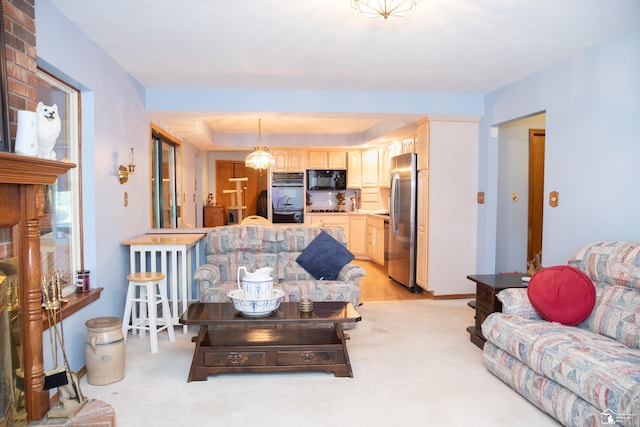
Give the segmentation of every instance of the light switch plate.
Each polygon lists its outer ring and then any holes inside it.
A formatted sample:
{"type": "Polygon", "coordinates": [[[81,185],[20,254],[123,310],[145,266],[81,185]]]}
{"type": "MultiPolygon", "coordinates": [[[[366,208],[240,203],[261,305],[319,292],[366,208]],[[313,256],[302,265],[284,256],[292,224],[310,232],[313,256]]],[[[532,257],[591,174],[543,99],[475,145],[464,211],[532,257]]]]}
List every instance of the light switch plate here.
{"type": "Polygon", "coordinates": [[[559,204],[559,193],[556,191],[551,191],[549,195],[549,205],[552,207],[557,207],[559,204]]]}

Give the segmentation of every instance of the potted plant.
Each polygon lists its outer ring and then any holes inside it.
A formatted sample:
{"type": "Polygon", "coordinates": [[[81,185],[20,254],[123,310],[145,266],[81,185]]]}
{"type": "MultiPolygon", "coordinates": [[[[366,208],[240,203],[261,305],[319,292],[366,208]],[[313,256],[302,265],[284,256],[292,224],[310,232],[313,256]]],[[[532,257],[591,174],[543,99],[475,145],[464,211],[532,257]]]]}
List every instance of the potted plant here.
{"type": "Polygon", "coordinates": [[[344,192],[340,192],[336,194],[336,198],[338,202],[338,210],[340,211],[344,211],[345,199],[345,194],[344,192]]]}

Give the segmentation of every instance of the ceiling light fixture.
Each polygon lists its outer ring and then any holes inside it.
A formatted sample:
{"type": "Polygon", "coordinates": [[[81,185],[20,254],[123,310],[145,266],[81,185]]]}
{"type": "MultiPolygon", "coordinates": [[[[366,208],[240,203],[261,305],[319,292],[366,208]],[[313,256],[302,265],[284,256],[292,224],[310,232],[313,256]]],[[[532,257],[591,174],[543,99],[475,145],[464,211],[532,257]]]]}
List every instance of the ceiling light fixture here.
{"type": "Polygon", "coordinates": [[[386,20],[389,16],[396,17],[401,17],[421,1],[422,0],[351,0],[351,6],[370,18],[374,18],[382,16],[386,20]]]}
{"type": "Polygon", "coordinates": [[[245,166],[255,169],[267,169],[270,167],[274,166],[275,162],[273,155],[269,153],[268,148],[262,146],[261,139],[261,119],[259,119],[258,140],[258,146],[253,148],[255,151],[248,155],[245,160],[245,166]]]}

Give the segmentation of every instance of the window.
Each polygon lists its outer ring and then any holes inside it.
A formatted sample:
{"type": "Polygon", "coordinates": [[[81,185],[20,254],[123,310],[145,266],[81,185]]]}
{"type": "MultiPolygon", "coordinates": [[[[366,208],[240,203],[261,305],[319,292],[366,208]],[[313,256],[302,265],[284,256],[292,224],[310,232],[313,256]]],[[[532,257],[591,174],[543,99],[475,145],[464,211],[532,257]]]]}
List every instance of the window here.
{"type": "Polygon", "coordinates": [[[49,106],[56,105],[61,122],[61,130],[54,148],[57,160],[63,160],[79,165],[60,177],[54,184],[45,186],[45,215],[41,220],[40,229],[41,263],[43,278],[49,281],[54,274],[60,274],[63,291],[63,295],[67,295],[75,290],[75,271],[84,269],[82,258],[83,252],[82,241],[80,147],[79,134],[79,91],[39,69],[37,73],[38,83],[37,88],[39,101],[49,106]]]}

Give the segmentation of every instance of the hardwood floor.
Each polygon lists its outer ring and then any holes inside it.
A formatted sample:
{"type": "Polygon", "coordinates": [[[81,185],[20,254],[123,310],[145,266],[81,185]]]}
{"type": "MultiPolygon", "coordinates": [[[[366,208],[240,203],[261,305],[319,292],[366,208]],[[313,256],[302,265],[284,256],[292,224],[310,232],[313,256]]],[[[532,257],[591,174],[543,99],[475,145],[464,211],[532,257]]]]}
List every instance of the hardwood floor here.
{"type": "Polygon", "coordinates": [[[365,277],[361,279],[361,302],[387,301],[394,300],[404,300],[425,299],[429,298],[429,294],[424,291],[418,293],[414,293],[398,283],[389,278],[385,269],[377,264],[370,261],[356,259],[351,262],[363,266],[367,272],[365,277]]]}

